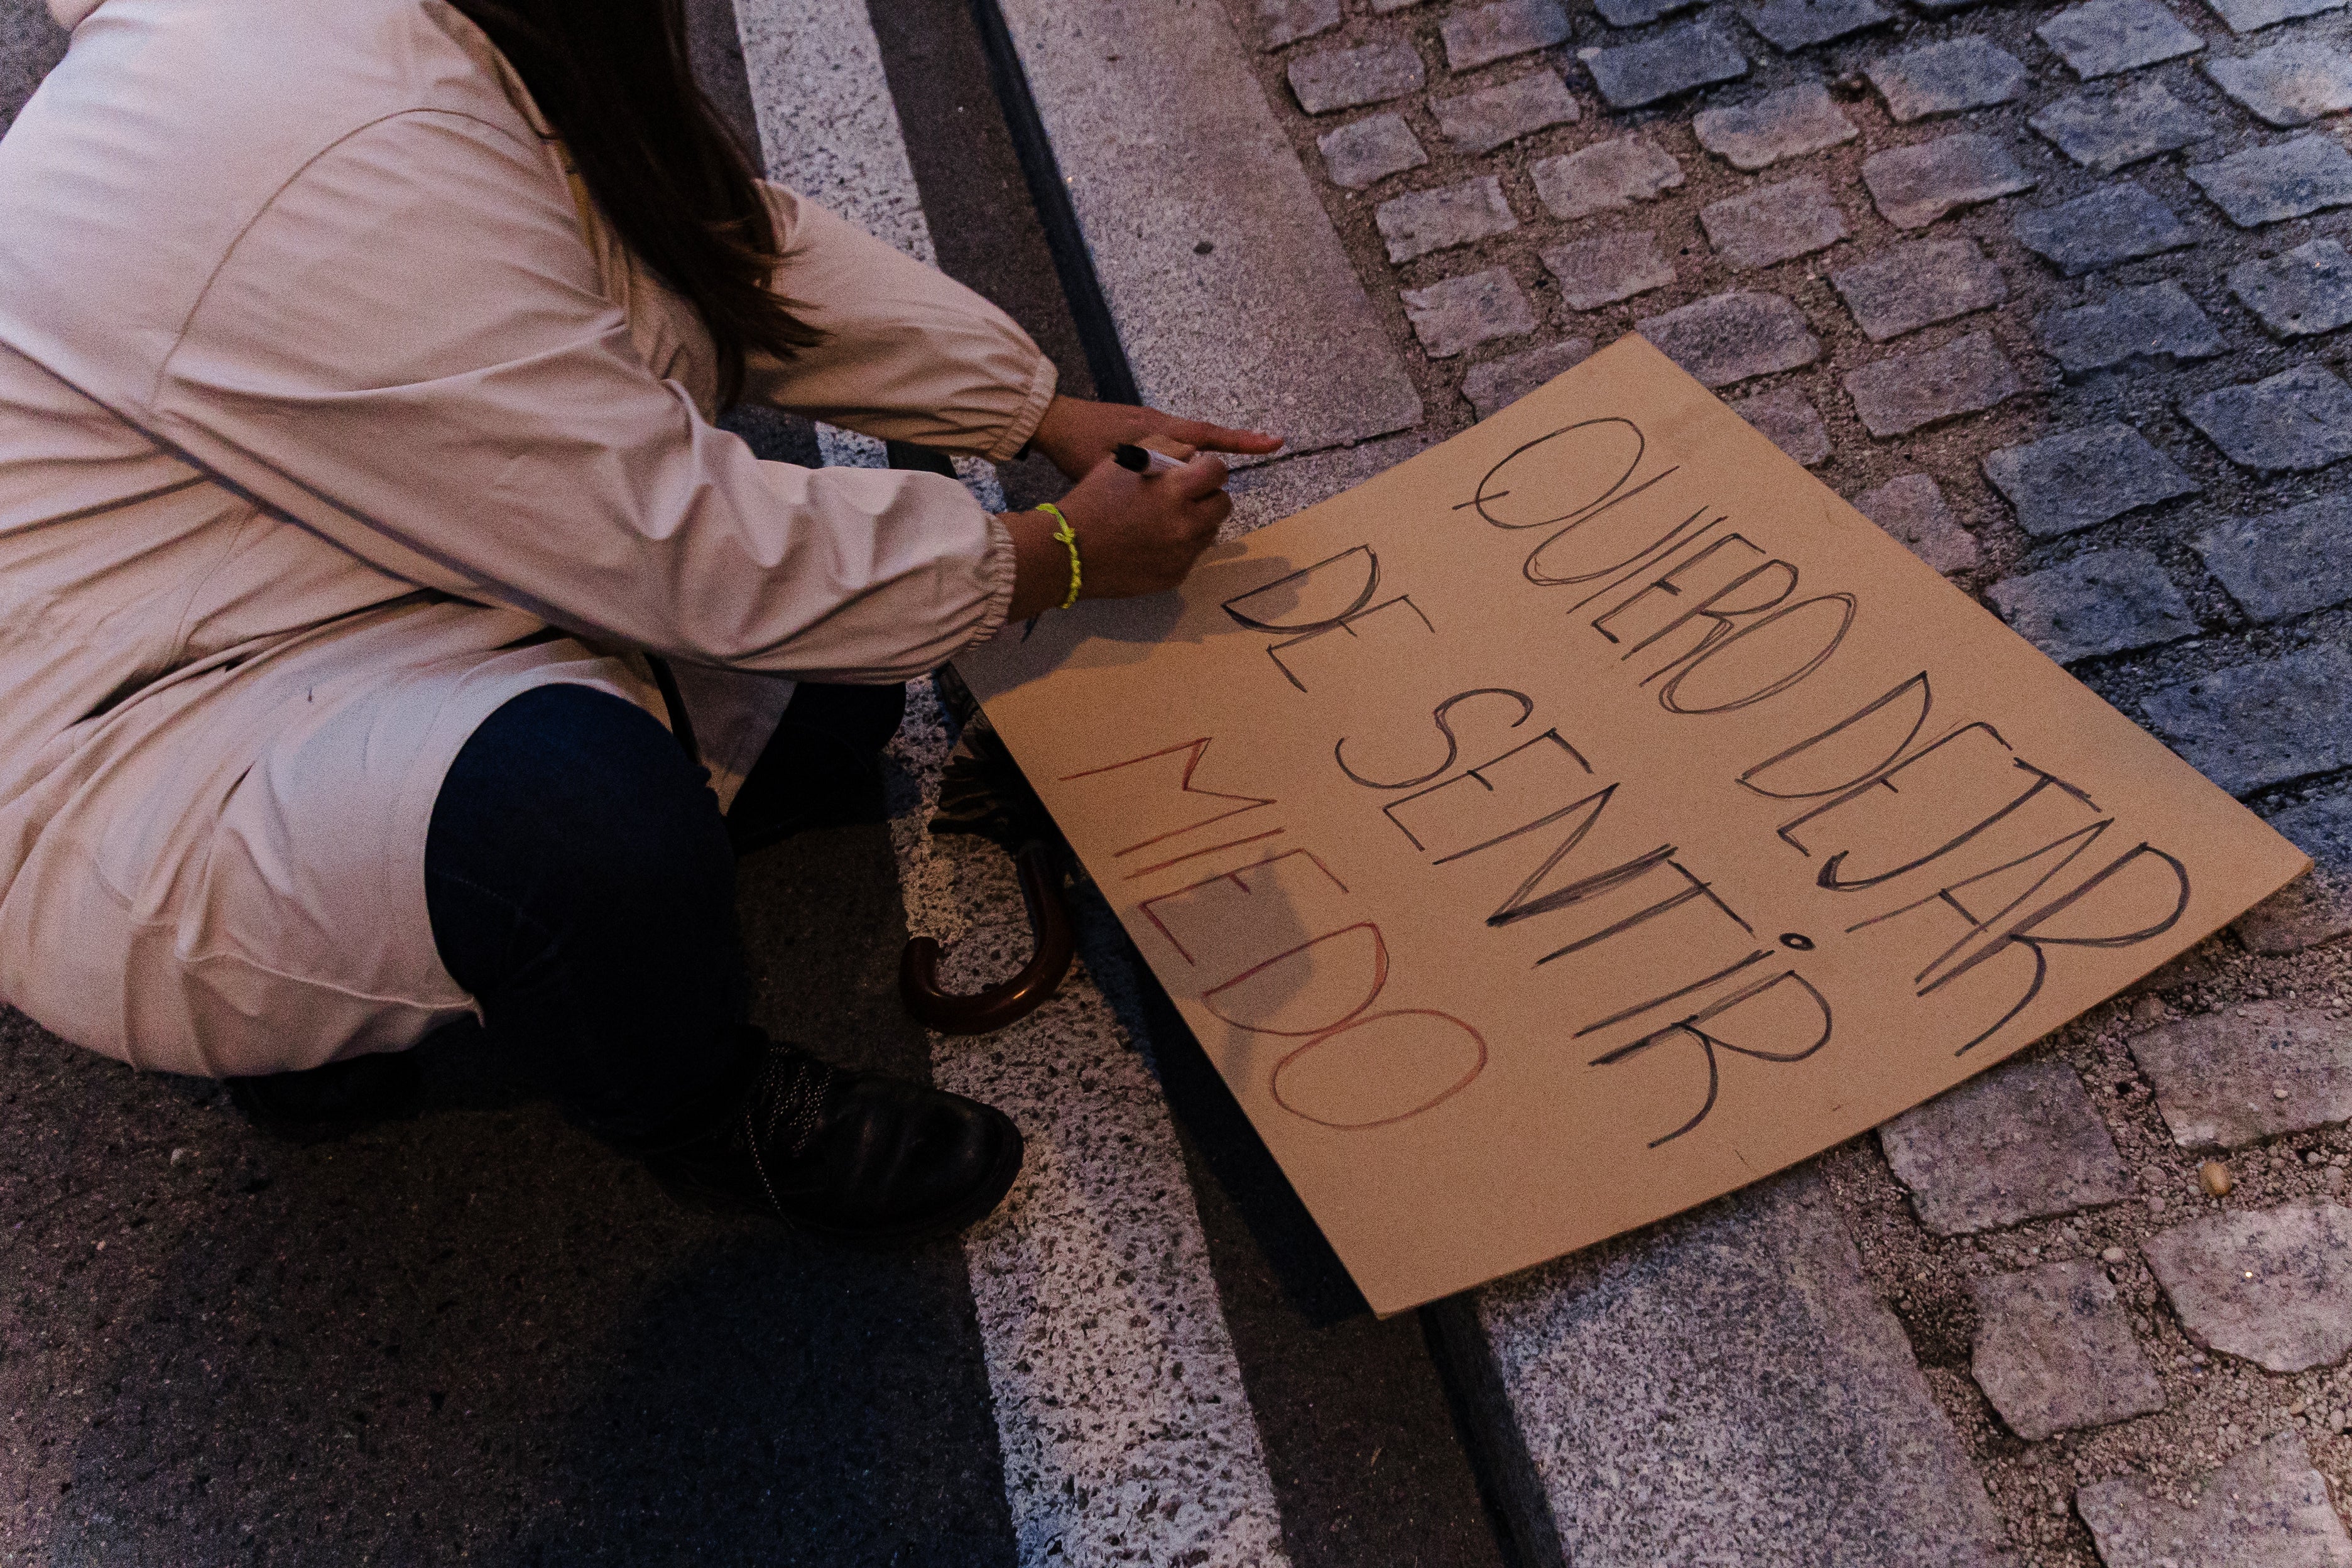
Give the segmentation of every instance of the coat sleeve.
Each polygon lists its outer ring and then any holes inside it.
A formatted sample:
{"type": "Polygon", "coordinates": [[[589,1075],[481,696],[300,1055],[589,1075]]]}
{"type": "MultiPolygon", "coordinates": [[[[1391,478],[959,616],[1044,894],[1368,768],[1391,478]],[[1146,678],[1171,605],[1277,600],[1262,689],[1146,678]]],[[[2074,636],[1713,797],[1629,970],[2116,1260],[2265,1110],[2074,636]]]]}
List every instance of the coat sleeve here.
{"type": "Polygon", "coordinates": [[[245,232],[189,318],[152,393],[152,419],[166,438],[278,515],[418,585],[517,608],[572,633],[709,664],[834,680],[902,680],[937,666],[1002,626],[1014,577],[1010,537],[958,483],[937,475],[770,464],[703,419],[681,387],[653,376],[633,349],[624,314],[604,297],[568,187],[545,150],[504,127],[453,112],[419,110],[373,123],[310,163],[245,232]]]}
{"type": "Polygon", "coordinates": [[[807,323],[825,332],[827,341],[784,359],[759,351],[747,363],[745,396],[866,434],[1005,462],[1025,446],[1055,391],[1056,367],[1009,316],[969,289],[862,231],[805,197],[771,184],[768,193],[783,258],[773,284],[807,323]]]}

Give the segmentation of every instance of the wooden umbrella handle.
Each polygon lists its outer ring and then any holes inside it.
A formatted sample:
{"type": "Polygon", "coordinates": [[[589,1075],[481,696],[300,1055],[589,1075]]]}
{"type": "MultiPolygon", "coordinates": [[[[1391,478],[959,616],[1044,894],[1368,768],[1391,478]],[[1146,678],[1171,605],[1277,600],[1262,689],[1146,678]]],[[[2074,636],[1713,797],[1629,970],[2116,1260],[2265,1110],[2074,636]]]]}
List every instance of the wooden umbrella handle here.
{"type": "Polygon", "coordinates": [[[917,937],[908,942],[901,955],[900,990],[907,1007],[925,1026],[944,1034],[964,1036],[992,1032],[1028,1015],[1054,994],[1071,966],[1075,950],[1074,933],[1048,845],[1033,839],[1015,854],[1015,864],[1034,942],[1034,953],[1013,977],[971,994],[955,994],[940,986],[937,971],[944,952],[935,938],[917,937]]]}

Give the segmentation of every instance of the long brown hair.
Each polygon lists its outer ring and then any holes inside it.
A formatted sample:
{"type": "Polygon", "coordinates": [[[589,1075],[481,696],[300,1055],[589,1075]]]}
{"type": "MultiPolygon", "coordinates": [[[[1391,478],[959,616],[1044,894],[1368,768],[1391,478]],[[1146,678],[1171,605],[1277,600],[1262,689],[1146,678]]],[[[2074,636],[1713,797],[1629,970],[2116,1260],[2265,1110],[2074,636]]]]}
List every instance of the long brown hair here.
{"type": "Polygon", "coordinates": [[[822,340],[769,285],[780,250],[772,216],[759,189],[752,160],[691,75],[683,0],[449,0],[453,6],[477,24],[506,57],[567,149],[588,190],[626,245],[659,277],[696,308],[718,345],[721,405],[740,395],[748,350],[763,347],[783,356],[822,340]]]}

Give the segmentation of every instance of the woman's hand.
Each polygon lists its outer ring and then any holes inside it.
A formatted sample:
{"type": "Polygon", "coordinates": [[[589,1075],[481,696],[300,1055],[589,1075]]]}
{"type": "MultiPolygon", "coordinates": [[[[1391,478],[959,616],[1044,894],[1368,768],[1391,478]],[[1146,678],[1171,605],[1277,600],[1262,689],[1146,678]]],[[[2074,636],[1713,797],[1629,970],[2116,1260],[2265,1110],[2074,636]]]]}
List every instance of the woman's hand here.
{"type": "MultiPolygon", "coordinates": [[[[1232,500],[1223,490],[1227,467],[1216,457],[1202,454],[1177,469],[1139,476],[1105,458],[1058,504],[1077,540],[1082,570],[1081,597],[1128,597],[1166,591],[1181,584],[1232,510],[1232,500]]],[[[1021,621],[1063,605],[1069,592],[1069,551],[1055,536],[1057,524],[1048,513],[1034,510],[1003,515],[1015,545],[1016,583],[1007,618],[1021,621]]]]}
{"type": "Polygon", "coordinates": [[[1120,443],[1152,447],[1179,458],[1196,450],[1265,456],[1281,448],[1283,438],[1257,432],[1221,427],[1139,406],[1093,402],[1055,395],[1033,434],[1031,444],[1073,480],[1093,474],[1120,443]]]}

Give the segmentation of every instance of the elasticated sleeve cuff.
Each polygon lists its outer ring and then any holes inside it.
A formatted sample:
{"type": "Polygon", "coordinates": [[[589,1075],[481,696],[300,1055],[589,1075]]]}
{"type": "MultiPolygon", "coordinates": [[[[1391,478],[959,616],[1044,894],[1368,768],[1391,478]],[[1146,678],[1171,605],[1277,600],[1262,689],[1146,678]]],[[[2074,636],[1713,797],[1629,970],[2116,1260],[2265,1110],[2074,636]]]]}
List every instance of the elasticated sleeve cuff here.
{"type": "Polygon", "coordinates": [[[985,454],[992,462],[1003,463],[1015,460],[1028,445],[1054,397],[1058,381],[1058,366],[1040,351],[1023,405],[985,454]]]}
{"type": "Polygon", "coordinates": [[[992,639],[1004,626],[1015,587],[1017,573],[1017,557],[1011,531],[1001,517],[992,514],[988,517],[988,540],[977,574],[985,596],[981,626],[967,646],[976,646],[992,639]]]}

